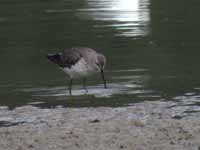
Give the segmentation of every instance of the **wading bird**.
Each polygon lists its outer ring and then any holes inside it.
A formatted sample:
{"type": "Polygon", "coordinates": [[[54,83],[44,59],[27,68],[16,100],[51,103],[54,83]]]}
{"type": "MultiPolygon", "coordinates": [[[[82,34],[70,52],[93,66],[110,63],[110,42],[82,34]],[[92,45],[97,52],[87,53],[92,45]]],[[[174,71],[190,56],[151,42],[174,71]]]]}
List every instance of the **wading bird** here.
{"type": "Polygon", "coordinates": [[[104,86],[104,88],[107,88],[105,79],[104,74],[104,70],[106,63],[106,59],[104,55],[97,52],[93,49],[89,48],[68,48],[70,49],[66,49],[62,52],[57,53],[53,54],[48,54],[47,57],[49,60],[55,64],[56,64],[68,75],[69,79],[69,90],[70,96],[72,93],[72,83],[73,79],[82,79],[83,81],[83,86],[87,93],[86,82],[86,77],[88,77],[90,75],[100,72],[103,80],[104,86]]]}

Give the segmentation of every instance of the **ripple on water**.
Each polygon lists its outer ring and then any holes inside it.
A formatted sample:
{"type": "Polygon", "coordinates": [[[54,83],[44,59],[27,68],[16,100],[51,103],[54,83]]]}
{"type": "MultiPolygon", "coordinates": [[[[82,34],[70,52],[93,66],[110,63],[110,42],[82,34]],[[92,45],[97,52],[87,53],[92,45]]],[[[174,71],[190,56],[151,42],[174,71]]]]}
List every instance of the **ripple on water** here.
{"type": "Polygon", "coordinates": [[[90,19],[95,20],[106,22],[109,24],[105,25],[95,25],[96,28],[104,28],[111,27],[116,29],[120,31],[117,35],[116,33],[115,36],[126,36],[130,37],[137,36],[142,36],[147,35],[149,31],[148,28],[149,23],[150,19],[149,14],[150,13],[148,5],[150,4],[149,0],[142,0],[144,1],[136,0],[110,0],[106,1],[102,0],[87,0],[87,8],[79,9],[77,9],[77,16],[81,18],[82,19],[86,19],[86,20],[90,19]]]}
{"type": "Polygon", "coordinates": [[[112,73],[117,72],[145,72],[149,70],[147,69],[123,69],[119,70],[115,70],[105,71],[108,72],[114,72],[112,73]]]}
{"type": "MultiPolygon", "coordinates": [[[[74,86],[72,91],[72,95],[75,96],[82,96],[86,94],[88,95],[92,95],[95,97],[101,97],[108,98],[114,96],[112,95],[131,94],[141,94],[150,93],[153,91],[148,91],[143,89],[142,90],[143,86],[135,83],[129,82],[122,82],[118,83],[112,83],[108,84],[108,88],[106,89],[103,88],[103,85],[92,86],[88,86],[88,90],[87,94],[84,88],[83,90],[81,86],[74,86]]],[[[33,96],[44,97],[49,97],[69,96],[69,93],[66,87],[62,86],[61,87],[57,87],[45,88],[46,87],[36,88],[23,89],[20,91],[25,92],[29,92],[33,94],[33,96]]]]}
{"type": "Polygon", "coordinates": [[[45,13],[49,14],[54,13],[63,13],[68,12],[73,10],[70,9],[47,9],[46,8],[45,13]]]}
{"type": "Polygon", "coordinates": [[[0,18],[0,22],[4,22],[8,20],[7,18],[1,17],[0,18]]]}

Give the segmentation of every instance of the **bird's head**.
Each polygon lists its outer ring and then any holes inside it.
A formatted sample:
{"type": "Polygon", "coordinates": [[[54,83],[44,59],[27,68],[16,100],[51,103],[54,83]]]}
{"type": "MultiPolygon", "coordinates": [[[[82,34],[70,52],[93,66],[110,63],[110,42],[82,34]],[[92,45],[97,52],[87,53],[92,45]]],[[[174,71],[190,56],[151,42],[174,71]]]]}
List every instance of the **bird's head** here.
{"type": "Polygon", "coordinates": [[[60,53],[57,53],[53,54],[49,54],[46,56],[48,60],[49,60],[53,63],[59,65],[61,67],[63,67],[63,63],[62,54],[60,53]]]}

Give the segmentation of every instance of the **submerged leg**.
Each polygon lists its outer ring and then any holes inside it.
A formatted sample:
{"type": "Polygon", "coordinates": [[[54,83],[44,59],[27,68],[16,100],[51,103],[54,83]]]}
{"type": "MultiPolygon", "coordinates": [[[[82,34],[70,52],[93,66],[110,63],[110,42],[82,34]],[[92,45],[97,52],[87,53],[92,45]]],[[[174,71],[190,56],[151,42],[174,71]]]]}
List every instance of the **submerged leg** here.
{"type": "Polygon", "coordinates": [[[86,93],[88,93],[88,90],[86,86],[86,78],[83,78],[83,88],[84,88],[86,93]]]}
{"type": "Polygon", "coordinates": [[[70,78],[69,83],[69,94],[72,95],[72,78],[70,78]]]}

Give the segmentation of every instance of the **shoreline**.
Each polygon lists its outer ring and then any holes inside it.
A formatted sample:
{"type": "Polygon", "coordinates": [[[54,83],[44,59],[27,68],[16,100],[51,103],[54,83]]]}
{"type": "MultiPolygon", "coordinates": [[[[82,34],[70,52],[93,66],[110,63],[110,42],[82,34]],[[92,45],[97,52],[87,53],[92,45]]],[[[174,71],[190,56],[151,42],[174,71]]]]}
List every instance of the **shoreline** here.
{"type": "Polygon", "coordinates": [[[5,107],[0,107],[0,150],[25,150],[29,149],[38,150],[75,150],[79,149],[84,150],[118,150],[122,149],[133,150],[161,150],[198,150],[200,147],[200,115],[197,113],[186,115],[185,112],[189,108],[178,108],[175,102],[162,102],[158,101],[150,102],[145,102],[137,103],[132,106],[114,108],[108,107],[86,108],[64,108],[60,107],[52,109],[42,109],[29,105],[15,108],[14,110],[9,110],[5,107]]]}

